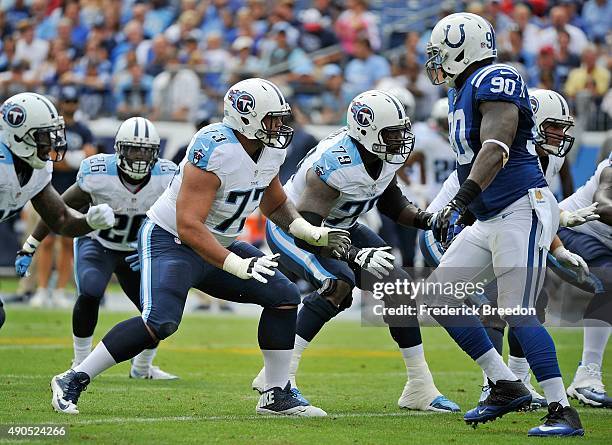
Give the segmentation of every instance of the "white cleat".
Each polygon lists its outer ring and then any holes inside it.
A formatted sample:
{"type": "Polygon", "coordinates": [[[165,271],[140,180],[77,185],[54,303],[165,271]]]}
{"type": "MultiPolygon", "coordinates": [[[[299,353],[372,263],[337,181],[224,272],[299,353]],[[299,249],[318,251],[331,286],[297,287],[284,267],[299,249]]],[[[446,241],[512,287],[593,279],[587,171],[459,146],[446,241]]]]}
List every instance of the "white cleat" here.
{"type": "Polygon", "coordinates": [[[175,375],[169,373],[162,370],[157,366],[151,366],[145,374],[141,373],[132,367],[130,371],[129,378],[140,379],[163,380],[176,380],[180,378],[175,375]]]}
{"type": "Polygon", "coordinates": [[[430,411],[443,413],[458,412],[461,410],[458,405],[441,394],[434,385],[421,385],[425,382],[416,379],[407,381],[401,396],[398,401],[399,408],[423,411],[430,411]]]}
{"type": "Polygon", "coordinates": [[[29,301],[29,306],[35,308],[40,308],[49,307],[51,303],[50,298],[50,294],[47,288],[38,288],[35,293],[29,301]]]}
{"type": "Polygon", "coordinates": [[[523,383],[530,392],[531,393],[532,399],[530,406],[530,410],[536,410],[542,408],[549,406],[548,405],[546,398],[537,392],[531,383],[531,373],[528,373],[525,379],[523,379],[523,383]]]}
{"type": "Polygon", "coordinates": [[[594,407],[603,408],[612,408],[612,399],[607,394],[602,379],[602,374],[599,365],[593,363],[585,365],[579,365],[572,383],[567,389],[567,395],[572,398],[579,400],[583,404],[594,407]]]}
{"type": "Polygon", "coordinates": [[[82,391],[86,390],[90,380],[88,375],[82,372],[78,373],[71,369],[61,374],[53,377],[50,384],[52,392],[52,399],[51,404],[55,411],[62,413],[73,415],[79,414],[77,403],[82,391]]]}
{"type": "Polygon", "coordinates": [[[291,384],[288,382],[285,388],[275,387],[263,392],[260,396],[256,409],[256,414],[267,415],[290,416],[299,417],[324,417],[328,414],[323,410],[317,407],[311,405],[295,397],[291,390],[291,384]]]}
{"type": "Polygon", "coordinates": [[[262,368],[256,377],[253,379],[252,384],[252,389],[259,392],[260,394],[264,392],[265,388],[265,367],[262,367],[262,368]]]}

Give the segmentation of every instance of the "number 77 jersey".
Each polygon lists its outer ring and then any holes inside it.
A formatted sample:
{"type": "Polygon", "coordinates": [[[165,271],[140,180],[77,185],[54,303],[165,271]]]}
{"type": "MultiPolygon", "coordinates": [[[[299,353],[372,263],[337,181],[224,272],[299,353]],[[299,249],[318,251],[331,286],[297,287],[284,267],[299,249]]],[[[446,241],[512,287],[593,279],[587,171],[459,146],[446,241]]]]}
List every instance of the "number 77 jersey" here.
{"type": "Polygon", "coordinates": [[[133,243],[137,240],[138,231],[147,211],[162,194],[170,182],[177,168],[173,162],[163,159],[159,159],[152,169],[149,181],[142,187],[135,192],[129,191],[120,179],[115,154],[100,154],[88,158],[82,161],[77,176],[77,183],[80,189],[91,196],[92,205],[107,204],[115,211],[116,221],[112,228],[93,232],[86,235],[97,240],[107,249],[118,251],[134,251],[133,243]]]}
{"type": "MultiPolygon", "coordinates": [[[[519,121],[515,136],[510,147],[510,154],[507,163],[499,172],[493,181],[469,207],[479,220],[486,220],[492,218],[509,205],[527,194],[529,189],[537,187],[546,187],[546,182],[539,164],[533,141],[535,127],[535,123],[526,85],[516,69],[504,64],[494,64],[480,68],[470,75],[459,90],[453,89],[449,90],[449,139],[457,157],[457,172],[460,185],[464,182],[470,174],[473,163],[481,147],[480,129],[482,118],[479,108],[480,102],[508,102],[515,105],[519,112],[519,121]]],[[[499,121],[499,127],[507,124],[499,121]]]]}

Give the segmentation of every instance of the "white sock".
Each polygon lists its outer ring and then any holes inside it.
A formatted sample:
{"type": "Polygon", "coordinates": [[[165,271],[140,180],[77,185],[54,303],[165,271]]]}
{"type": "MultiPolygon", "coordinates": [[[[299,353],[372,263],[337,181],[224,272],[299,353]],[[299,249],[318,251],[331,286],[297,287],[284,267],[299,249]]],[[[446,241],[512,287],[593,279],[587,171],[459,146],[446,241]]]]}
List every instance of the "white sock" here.
{"type": "Polygon", "coordinates": [[[267,390],[274,387],[284,388],[289,380],[288,373],[293,350],[261,350],[264,357],[265,379],[265,384],[264,389],[267,390]]]}
{"type": "Polygon", "coordinates": [[[407,370],[408,381],[412,381],[416,383],[415,381],[419,381],[418,384],[421,388],[428,388],[436,391],[439,396],[439,392],[435,386],[432,376],[425,358],[422,344],[416,346],[407,348],[400,348],[407,370]]]}
{"type": "Polygon", "coordinates": [[[83,362],[73,369],[77,372],[85,372],[90,378],[92,380],[98,375],[107,369],[115,365],[116,362],[107,349],[103,342],[99,342],[93,351],[87,356],[83,362]]]}
{"type": "Polygon", "coordinates": [[[93,336],[81,338],[76,336],[73,333],[74,364],[77,365],[79,364],[90,354],[91,350],[93,341],[93,336]]]}
{"type": "Polygon", "coordinates": [[[608,340],[612,331],[612,326],[605,322],[600,320],[589,319],[584,321],[585,326],[584,331],[582,363],[584,366],[590,363],[594,363],[601,367],[604,353],[608,340]]]}
{"type": "Polygon", "coordinates": [[[289,379],[291,383],[292,387],[297,387],[296,380],[296,375],[299,365],[303,351],[309,346],[309,341],[307,341],[298,335],[295,336],[294,348],[289,368],[289,379]]]}
{"type": "Polygon", "coordinates": [[[548,403],[554,402],[558,402],[564,407],[569,406],[570,404],[567,398],[563,381],[561,377],[555,377],[538,383],[544,392],[545,397],[548,403]]]}
{"type": "Polygon", "coordinates": [[[482,376],[483,374],[483,387],[489,386],[489,381],[487,374],[486,374],[483,369],[482,376]]]}
{"type": "Polygon", "coordinates": [[[494,348],[491,349],[478,358],[476,362],[483,370],[492,382],[495,383],[499,380],[505,380],[514,381],[519,380],[505,364],[502,358],[494,348]]]}
{"type": "Polygon", "coordinates": [[[524,382],[528,376],[530,369],[529,365],[525,357],[516,357],[509,355],[508,360],[508,367],[518,378],[524,382]]]}
{"type": "Polygon", "coordinates": [[[157,347],[152,349],[145,349],[139,354],[134,357],[132,365],[132,369],[141,374],[147,374],[157,353],[157,347]]]}

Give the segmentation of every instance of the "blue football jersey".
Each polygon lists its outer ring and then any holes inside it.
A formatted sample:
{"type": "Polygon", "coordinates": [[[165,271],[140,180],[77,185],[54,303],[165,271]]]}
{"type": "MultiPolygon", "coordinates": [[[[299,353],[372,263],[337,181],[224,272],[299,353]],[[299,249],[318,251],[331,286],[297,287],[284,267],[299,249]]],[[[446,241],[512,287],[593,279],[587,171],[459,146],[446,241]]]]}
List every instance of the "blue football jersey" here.
{"type": "Polygon", "coordinates": [[[486,101],[501,101],[514,103],[519,108],[519,121],[515,137],[510,147],[509,159],[488,187],[470,204],[469,209],[481,220],[490,219],[506,207],[527,194],[529,189],[547,186],[543,173],[539,165],[533,141],[535,124],[526,85],[519,73],[512,67],[501,63],[483,67],[473,72],[459,90],[453,89],[449,90],[449,139],[457,157],[457,168],[459,183],[463,183],[469,175],[474,161],[481,148],[480,131],[482,116],[479,110],[480,103],[486,101]]]}

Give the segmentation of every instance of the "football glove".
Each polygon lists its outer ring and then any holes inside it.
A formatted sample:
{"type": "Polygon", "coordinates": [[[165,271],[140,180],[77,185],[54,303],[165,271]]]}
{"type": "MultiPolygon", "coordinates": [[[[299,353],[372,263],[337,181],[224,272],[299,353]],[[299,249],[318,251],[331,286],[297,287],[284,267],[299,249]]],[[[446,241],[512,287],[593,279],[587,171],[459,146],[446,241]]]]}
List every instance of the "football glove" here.
{"type": "Polygon", "coordinates": [[[33,256],[37,248],[40,244],[40,241],[36,240],[31,234],[22,247],[22,249],[17,252],[17,256],[15,262],[15,266],[16,274],[21,277],[29,276],[28,270],[32,262],[33,256]]]}
{"type": "Polygon", "coordinates": [[[115,218],[114,213],[111,207],[107,204],[104,203],[102,204],[90,207],[86,215],[86,220],[89,226],[94,230],[102,229],[107,229],[113,227],[115,222],[115,218]]]}
{"type": "Polygon", "coordinates": [[[262,283],[266,283],[269,281],[262,275],[275,276],[275,269],[279,264],[275,261],[279,256],[279,254],[269,255],[258,257],[242,258],[232,252],[226,257],[222,269],[242,279],[249,279],[253,278],[262,283]]]}
{"type": "Polygon", "coordinates": [[[396,258],[389,252],[391,249],[390,245],[383,247],[375,247],[358,249],[354,247],[350,248],[347,254],[347,260],[359,265],[363,269],[369,272],[379,279],[383,278],[383,276],[388,276],[390,271],[394,268],[393,262],[396,258]]]}
{"type": "Polygon", "coordinates": [[[594,202],[589,206],[573,211],[568,211],[564,210],[560,212],[560,226],[565,227],[574,227],[585,223],[591,221],[599,219],[601,217],[596,213],[598,202],[594,202]]]}
{"type": "Polygon", "coordinates": [[[133,254],[125,257],[124,261],[128,264],[131,270],[135,272],[140,271],[141,267],[139,259],[139,253],[135,253],[133,254]]]}
{"type": "Polygon", "coordinates": [[[289,226],[289,233],[295,237],[300,239],[314,246],[330,248],[332,252],[342,252],[349,248],[350,243],[349,232],[345,230],[332,228],[315,226],[311,224],[303,218],[296,218],[289,226]]]}
{"type": "Polygon", "coordinates": [[[588,278],[589,272],[588,266],[581,256],[568,250],[564,246],[560,246],[550,253],[557,259],[557,261],[562,265],[573,271],[577,274],[577,282],[582,283],[588,278]]]}

